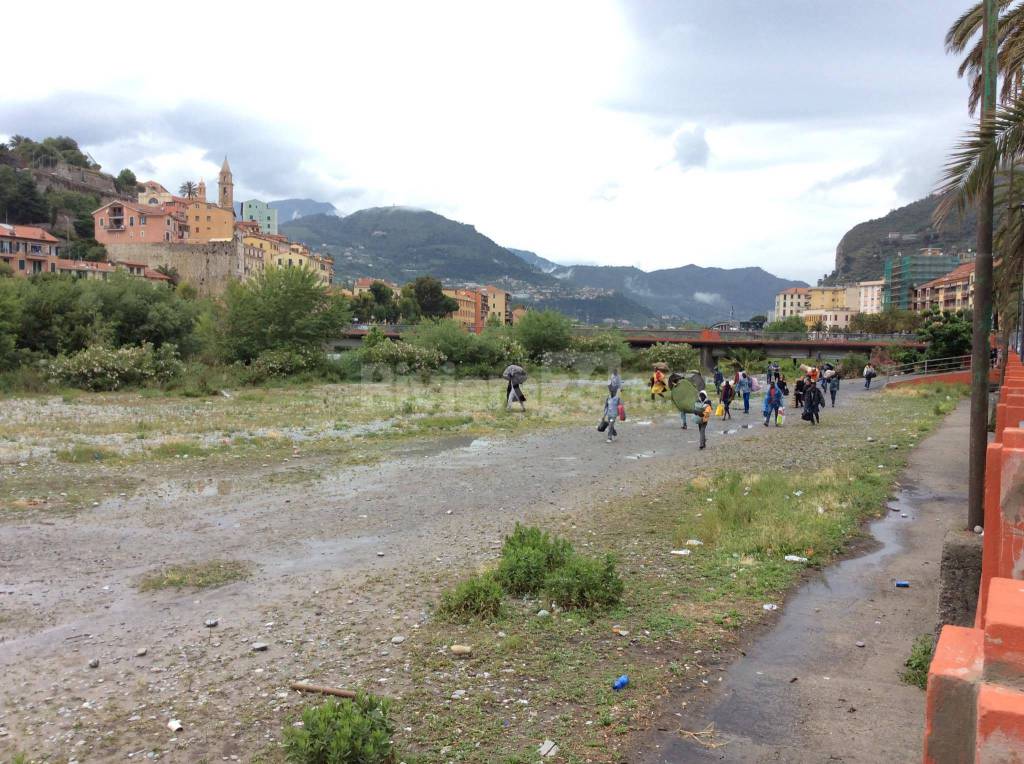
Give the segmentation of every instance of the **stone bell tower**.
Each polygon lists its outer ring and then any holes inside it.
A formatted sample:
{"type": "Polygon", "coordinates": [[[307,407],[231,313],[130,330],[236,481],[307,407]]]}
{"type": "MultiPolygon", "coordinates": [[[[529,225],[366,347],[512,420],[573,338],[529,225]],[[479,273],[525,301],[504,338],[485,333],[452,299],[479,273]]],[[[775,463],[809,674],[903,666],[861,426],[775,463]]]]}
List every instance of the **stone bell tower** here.
{"type": "Polygon", "coordinates": [[[223,208],[234,211],[233,200],[233,181],[232,174],[226,156],[219,174],[219,198],[218,205],[223,208]]]}

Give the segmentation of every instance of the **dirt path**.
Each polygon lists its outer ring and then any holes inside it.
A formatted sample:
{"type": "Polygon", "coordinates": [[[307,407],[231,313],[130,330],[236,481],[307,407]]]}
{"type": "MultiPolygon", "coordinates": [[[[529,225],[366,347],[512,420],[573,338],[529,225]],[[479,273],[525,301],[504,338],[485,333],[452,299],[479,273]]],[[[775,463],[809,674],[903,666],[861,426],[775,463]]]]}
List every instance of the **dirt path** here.
{"type": "Polygon", "coordinates": [[[959,520],[965,510],[967,464],[963,454],[969,427],[968,405],[963,402],[941,427],[913,452],[898,497],[887,516],[870,527],[880,546],[871,553],[841,562],[804,586],[787,601],[776,626],[760,638],[727,671],[718,689],[695,700],[692,694],[669,700],[664,717],[639,745],[636,760],[652,764],[664,762],[908,762],[920,759],[924,714],[924,693],[897,678],[915,637],[932,631],[935,626],[941,546],[946,529],[959,520]],[[678,730],[703,731],[713,724],[715,731],[713,749],[678,730]],[[910,589],[895,589],[895,580],[910,580],[910,589]]]}
{"type": "MultiPolygon", "coordinates": [[[[341,467],[301,454],[254,471],[182,465],[183,479],[111,500],[78,514],[0,525],[0,754],[23,750],[42,760],[123,760],[128,753],[178,762],[237,756],[244,761],[279,738],[281,727],[305,700],[287,691],[287,682],[301,678],[342,686],[384,687],[399,693],[409,670],[390,637],[409,633],[428,619],[440,586],[493,558],[501,538],[518,520],[570,515],[680,476],[735,463],[737,443],[776,434],[763,428],[755,410],[727,424],[713,424],[708,451],[697,451],[695,427],[683,433],[668,406],[655,423],[626,422],[619,441],[608,446],[591,425],[491,442],[454,438],[411,446],[372,467],[341,467]],[[215,559],[247,560],[256,568],[252,579],[205,592],[137,591],[139,576],[165,565],[215,559]],[[304,468],[323,478],[295,484],[270,480],[271,475],[304,468]],[[166,726],[171,718],[181,719],[186,729],[175,735],[166,726]],[[266,653],[251,650],[256,640],[270,645],[266,653]],[[203,628],[208,618],[219,619],[217,628],[203,628]]],[[[862,395],[851,389],[840,396],[840,407],[851,405],[862,395]]]]}

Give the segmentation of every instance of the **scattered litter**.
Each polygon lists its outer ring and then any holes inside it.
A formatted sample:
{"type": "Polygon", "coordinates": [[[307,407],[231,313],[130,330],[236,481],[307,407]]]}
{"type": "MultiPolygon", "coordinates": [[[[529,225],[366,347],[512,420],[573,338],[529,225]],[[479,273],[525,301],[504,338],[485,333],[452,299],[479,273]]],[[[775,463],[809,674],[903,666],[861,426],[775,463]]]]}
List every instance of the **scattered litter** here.
{"type": "Polygon", "coordinates": [[[825,509],[824,508],[819,506],[818,508],[817,506],[817,513],[821,515],[822,515],[825,513],[825,509]]]}
{"type": "Polygon", "coordinates": [[[547,739],[539,746],[538,751],[539,755],[543,757],[552,757],[558,754],[558,746],[552,741],[547,739]]]}
{"type": "Polygon", "coordinates": [[[910,582],[905,580],[899,580],[894,583],[897,588],[910,588],[910,582]]]}
{"type": "Polygon", "coordinates": [[[136,653],[136,657],[143,657],[147,655],[148,649],[144,647],[137,649],[136,653]]]}
{"type": "Polygon", "coordinates": [[[789,680],[789,683],[793,683],[797,682],[799,678],[798,677],[794,677],[789,680]]]}
{"type": "Polygon", "coordinates": [[[890,450],[897,450],[899,449],[899,445],[897,444],[891,444],[890,446],[890,450]]]}
{"type": "Polygon", "coordinates": [[[214,628],[218,626],[219,620],[215,618],[210,618],[212,619],[207,619],[204,623],[205,628],[214,628]]]}
{"type": "Polygon", "coordinates": [[[99,660],[96,658],[91,658],[88,663],[88,667],[91,668],[96,669],[99,665],[99,660]]]}
{"type": "Polygon", "coordinates": [[[381,551],[379,551],[375,554],[377,554],[377,557],[384,557],[385,555],[385,553],[381,551]]]}
{"type": "Polygon", "coordinates": [[[784,559],[786,561],[800,563],[806,563],[808,560],[808,558],[796,555],[791,554],[785,556],[784,559]]]}
{"type": "Polygon", "coordinates": [[[868,438],[867,436],[867,442],[872,443],[870,442],[875,442],[875,438],[869,436],[868,438]]]}
{"type": "Polygon", "coordinates": [[[901,518],[907,518],[910,516],[906,513],[901,513],[901,518]]]}
{"type": "Polygon", "coordinates": [[[391,638],[391,643],[397,645],[401,644],[406,640],[405,636],[400,635],[396,635],[391,638]]]}
{"type": "Polygon", "coordinates": [[[613,690],[619,691],[623,689],[628,685],[629,681],[629,675],[623,674],[614,681],[612,686],[613,690]]]}
{"type": "Polygon", "coordinates": [[[697,539],[689,539],[684,543],[688,546],[702,546],[703,542],[697,539]]]}
{"type": "Polygon", "coordinates": [[[251,650],[255,652],[260,652],[267,651],[269,646],[267,643],[259,642],[255,642],[251,644],[251,650]]]}
{"type": "Polygon", "coordinates": [[[793,496],[797,497],[801,497],[802,496],[804,492],[802,490],[798,490],[793,492],[793,496]]]}
{"type": "Polygon", "coordinates": [[[777,604],[771,603],[765,603],[762,608],[766,611],[776,611],[778,608],[777,604]]]}
{"type": "Polygon", "coordinates": [[[983,534],[983,527],[979,525],[976,525],[973,530],[977,534],[983,534]]]}
{"type": "Polygon", "coordinates": [[[692,553],[690,549],[678,549],[672,550],[670,552],[671,555],[682,556],[687,556],[692,553]]]}
{"type": "Polygon", "coordinates": [[[449,651],[452,655],[461,656],[469,656],[472,652],[472,647],[469,645],[454,644],[450,646],[449,651]]]}
{"type": "Polygon", "coordinates": [[[865,647],[866,642],[862,641],[858,641],[855,643],[858,648],[862,648],[865,647]]]}
{"type": "Polygon", "coordinates": [[[614,633],[621,636],[628,636],[630,633],[630,631],[625,629],[618,625],[613,625],[611,630],[614,633]]]}
{"type": "Polygon", "coordinates": [[[454,700],[465,698],[466,692],[464,689],[458,689],[452,692],[451,698],[454,700]]]}
{"type": "Polygon", "coordinates": [[[538,618],[546,618],[550,616],[550,612],[549,611],[545,609],[541,609],[536,614],[538,618]]]}
{"type": "Polygon", "coordinates": [[[170,719],[166,726],[173,732],[180,732],[183,728],[183,724],[177,719],[170,719]]]}

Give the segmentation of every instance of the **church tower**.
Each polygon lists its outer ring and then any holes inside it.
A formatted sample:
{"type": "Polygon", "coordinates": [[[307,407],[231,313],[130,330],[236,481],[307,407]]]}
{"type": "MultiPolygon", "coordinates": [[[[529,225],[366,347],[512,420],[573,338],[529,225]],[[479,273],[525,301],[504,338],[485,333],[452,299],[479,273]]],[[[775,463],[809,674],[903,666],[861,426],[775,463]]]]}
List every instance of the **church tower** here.
{"type": "Polygon", "coordinates": [[[206,187],[205,180],[201,179],[198,185],[196,195],[197,199],[202,202],[206,202],[206,187]]]}
{"type": "Polygon", "coordinates": [[[219,174],[219,206],[234,212],[233,199],[233,180],[231,171],[226,156],[219,174]]]}

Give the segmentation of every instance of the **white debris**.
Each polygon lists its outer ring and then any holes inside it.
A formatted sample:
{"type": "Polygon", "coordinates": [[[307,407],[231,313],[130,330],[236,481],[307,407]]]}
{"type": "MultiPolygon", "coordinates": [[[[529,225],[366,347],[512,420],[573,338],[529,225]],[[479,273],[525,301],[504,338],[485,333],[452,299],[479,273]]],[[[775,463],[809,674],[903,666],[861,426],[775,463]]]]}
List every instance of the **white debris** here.
{"type": "Polygon", "coordinates": [[[808,558],[796,555],[785,555],[784,560],[786,561],[800,563],[806,563],[808,560],[808,558]]]}
{"type": "Polygon", "coordinates": [[[183,728],[183,724],[177,719],[170,719],[166,726],[173,732],[180,732],[183,728]]]}
{"type": "Polygon", "coordinates": [[[767,603],[762,606],[765,611],[775,611],[779,608],[775,603],[767,603]]]}
{"type": "Polygon", "coordinates": [[[670,550],[670,555],[683,556],[687,556],[692,553],[690,549],[677,549],[675,550],[670,550]]]}

